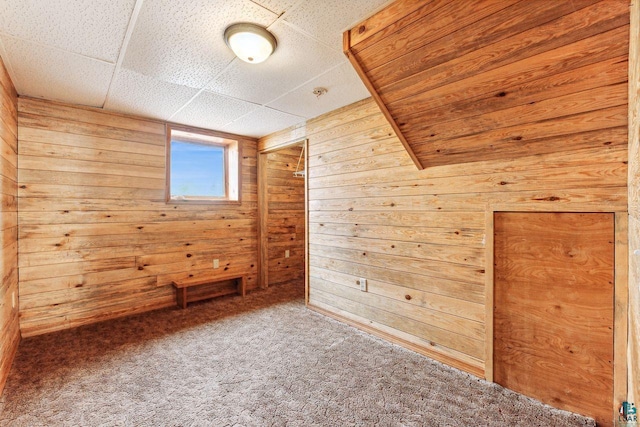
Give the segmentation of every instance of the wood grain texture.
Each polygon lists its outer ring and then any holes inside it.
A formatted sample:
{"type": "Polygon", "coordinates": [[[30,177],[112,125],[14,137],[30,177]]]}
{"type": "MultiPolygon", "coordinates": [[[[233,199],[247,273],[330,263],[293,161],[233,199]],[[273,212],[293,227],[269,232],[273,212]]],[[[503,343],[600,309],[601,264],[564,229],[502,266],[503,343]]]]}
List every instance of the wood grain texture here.
{"type": "Polygon", "coordinates": [[[21,338],[19,326],[18,259],[17,228],[18,224],[16,195],[17,183],[17,163],[18,159],[17,150],[17,93],[1,58],[0,59],[0,202],[0,276],[2,280],[0,284],[0,393],[1,395],[21,338]]]}
{"type": "Polygon", "coordinates": [[[165,203],[165,127],[163,123],[105,112],[100,110],[26,98],[21,98],[18,103],[20,136],[17,196],[20,226],[18,230],[22,304],[20,324],[24,337],[173,305],[175,299],[171,285],[173,280],[184,280],[197,275],[247,275],[249,289],[255,287],[257,276],[257,227],[256,140],[242,138],[242,203],[223,205],[177,205],[165,203]],[[220,259],[220,269],[212,269],[213,258],[220,259]]]}
{"type": "MultiPolygon", "coordinates": [[[[375,114],[375,101],[368,99],[309,121],[305,125],[309,142],[309,218],[310,306],[393,339],[430,356],[479,375],[485,375],[487,324],[486,283],[486,264],[492,247],[486,233],[493,233],[487,217],[492,210],[503,206],[525,211],[626,212],[626,127],[621,125],[598,136],[591,134],[579,137],[601,143],[571,145],[565,152],[531,152],[526,157],[483,161],[472,164],[444,165],[417,171],[408,155],[401,156],[403,148],[380,113],[375,114]],[[359,291],[356,282],[361,277],[368,279],[369,293],[359,291]],[[470,336],[462,335],[450,316],[455,316],[470,336]]],[[[289,140],[299,131],[295,128],[290,136],[284,130],[271,138],[270,143],[289,140]]]]}
{"type": "Polygon", "coordinates": [[[294,177],[294,173],[297,169],[306,171],[304,158],[301,145],[296,145],[261,154],[265,158],[266,200],[262,221],[264,220],[266,236],[266,257],[261,268],[267,271],[267,286],[292,281],[303,283],[305,272],[304,262],[305,258],[305,177],[294,177]],[[289,257],[285,257],[285,251],[289,251],[289,257]]]}
{"type": "Polygon", "coordinates": [[[629,292],[628,296],[629,310],[629,340],[627,352],[628,356],[628,401],[635,402],[637,407],[640,401],[640,255],[635,254],[634,250],[640,250],[640,40],[638,36],[640,32],[640,2],[635,0],[630,3],[631,25],[631,34],[629,52],[629,169],[628,179],[629,211],[629,292]]]}
{"type": "Polygon", "coordinates": [[[597,123],[596,131],[626,125],[627,91],[626,65],[629,42],[629,17],[628,2],[621,0],[584,0],[569,2],[468,0],[452,2],[434,0],[420,3],[399,0],[345,33],[345,52],[419,168],[518,158],[537,152],[559,152],[569,147],[546,140],[554,136],[571,139],[573,135],[590,130],[589,125],[597,123]]]}
{"type": "Polygon", "coordinates": [[[613,426],[614,290],[615,227],[613,214],[539,213],[495,213],[494,260],[494,380],[499,384],[557,407],[593,417],[602,426],[613,426]]]}

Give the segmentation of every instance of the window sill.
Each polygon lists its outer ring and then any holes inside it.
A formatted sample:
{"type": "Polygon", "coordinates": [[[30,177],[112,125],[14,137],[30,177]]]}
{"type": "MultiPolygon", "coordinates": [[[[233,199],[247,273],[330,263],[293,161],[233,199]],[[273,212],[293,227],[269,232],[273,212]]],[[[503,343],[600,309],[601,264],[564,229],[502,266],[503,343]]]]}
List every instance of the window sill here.
{"type": "Polygon", "coordinates": [[[170,199],[166,200],[166,204],[187,205],[241,205],[241,200],[233,200],[223,199],[219,200],[213,199],[170,199]]]}

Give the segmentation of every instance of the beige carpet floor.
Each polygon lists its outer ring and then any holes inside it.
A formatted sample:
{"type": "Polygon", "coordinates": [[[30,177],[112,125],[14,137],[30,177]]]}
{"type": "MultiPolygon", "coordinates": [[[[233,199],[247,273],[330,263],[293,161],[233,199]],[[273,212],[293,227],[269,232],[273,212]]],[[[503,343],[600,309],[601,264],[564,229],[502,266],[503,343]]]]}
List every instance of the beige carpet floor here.
{"type": "Polygon", "coordinates": [[[576,426],[595,425],[592,420],[554,409],[386,342],[304,308],[300,286],[286,285],[248,294],[246,301],[234,296],[191,305],[187,310],[168,309],[23,340],[0,403],[0,426],[481,426],[576,426]]]}

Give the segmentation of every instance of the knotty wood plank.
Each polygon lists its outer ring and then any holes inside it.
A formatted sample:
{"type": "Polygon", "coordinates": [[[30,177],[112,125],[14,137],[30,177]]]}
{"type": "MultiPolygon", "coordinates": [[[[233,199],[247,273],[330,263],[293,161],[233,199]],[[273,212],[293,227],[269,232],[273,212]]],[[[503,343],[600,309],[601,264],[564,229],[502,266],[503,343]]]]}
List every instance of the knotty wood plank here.
{"type": "Polygon", "coordinates": [[[484,287],[475,283],[471,283],[434,277],[429,277],[421,274],[393,271],[383,268],[367,265],[348,262],[329,257],[322,257],[315,254],[310,254],[310,266],[346,274],[350,274],[359,277],[372,277],[379,281],[422,291],[455,298],[472,302],[484,302],[484,287]]]}
{"type": "MultiPolygon", "coordinates": [[[[437,311],[479,322],[484,321],[484,305],[480,303],[471,302],[430,292],[403,286],[388,283],[374,279],[370,279],[367,283],[367,292],[393,299],[409,304],[415,305],[437,311]]],[[[350,287],[359,290],[358,277],[353,275],[325,269],[318,267],[313,267],[310,272],[310,276],[316,278],[350,287]]]]}
{"type": "Polygon", "coordinates": [[[391,255],[352,249],[344,249],[327,246],[318,245],[311,243],[309,247],[310,253],[319,256],[329,257],[340,260],[345,261],[384,268],[385,266],[393,271],[406,272],[453,280],[459,280],[464,282],[481,284],[484,283],[484,268],[479,268],[475,266],[427,259],[412,258],[404,256],[391,255]]]}
{"type": "Polygon", "coordinates": [[[357,303],[378,309],[381,311],[402,312],[404,317],[420,322],[424,322],[437,328],[452,332],[452,335],[457,334],[461,335],[472,340],[477,340],[483,337],[484,331],[480,322],[474,321],[457,316],[453,316],[443,312],[438,312],[415,304],[411,304],[404,298],[401,300],[390,298],[372,293],[363,293],[355,287],[338,284],[317,278],[313,278],[317,290],[329,293],[340,298],[348,299],[357,303]]]}
{"type": "MultiPolygon", "coordinates": [[[[18,173],[18,178],[20,182],[28,182],[32,184],[45,184],[60,186],[84,186],[109,187],[154,190],[164,190],[165,186],[165,181],[164,177],[160,178],[146,177],[136,177],[132,180],[131,176],[96,173],[75,172],[63,171],[54,171],[38,169],[27,169],[21,168],[18,173]]],[[[51,209],[51,201],[48,201],[49,205],[49,209],[51,209]]],[[[56,198],[54,193],[51,198],[56,198]]],[[[68,167],[61,168],[74,169],[68,167]]]]}
{"type": "MultiPolygon", "coordinates": [[[[403,57],[422,64],[426,69],[434,65],[428,62],[428,55],[437,56],[439,61],[445,62],[456,55],[460,56],[482,44],[489,44],[499,41],[512,31],[514,26],[519,26],[518,30],[529,28],[537,24],[537,21],[528,16],[530,23],[526,21],[527,15],[519,10],[526,8],[527,3],[518,3],[519,0],[471,2],[448,2],[444,0],[438,0],[426,5],[419,10],[421,16],[413,18],[413,22],[401,26],[399,21],[393,24],[397,31],[391,31],[387,27],[388,35],[366,49],[358,49],[356,56],[363,59],[368,71],[372,71],[382,66],[389,66],[400,63],[399,59],[403,57]],[[456,48],[447,52],[440,48],[438,42],[442,43],[455,38],[456,48]],[[471,43],[467,42],[468,32],[472,29],[477,29],[475,40],[471,43]],[[430,51],[425,54],[422,49],[430,51]]],[[[398,74],[396,79],[401,79],[415,72],[406,66],[401,70],[396,70],[396,73],[406,72],[406,74],[398,74]]],[[[554,9],[553,4],[537,5],[541,10],[554,9]]]]}
{"type": "Polygon", "coordinates": [[[350,47],[358,45],[379,32],[383,32],[394,23],[407,15],[409,15],[416,10],[423,7],[424,1],[412,0],[401,0],[391,4],[373,16],[365,20],[349,31],[350,47]]]}
{"type": "Polygon", "coordinates": [[[190,258],[197,254],[208,254],[213,259],[217,255],[226,251],[228,247],[241,247],[246,251],[256,247],[256,238],[236,238],[218,239],[214,242],[203,239],[174,239],[170,241],[123,245],[114,245],[111,240],[96,242],[93,246],[85,247],[82,243],[83,238],[66,238],[61,244],[59,239],[36,239],[39,244],[20,245],[20,253],[19,266],[33,266],[74,262],[98,260],[109,257],[148,256],[162,254],[169,254],[176,259],[183,258],[190,258]]]}
{"type": "MultiPolygon", "coordinates": [[[[428,111],[430,123],[438,123],[475,116],[495,111],[536,102],[552,97],[559,97],[613,84],[627,82],[628,67],[626,56],[622,56],[609,59],[572,70],[546,76],[531,81],[517,82],[510,86],[504,87],[498,92],[481,94],[474,97],[465,98],[448,104],[438,105],[434,104],[424,105],[428,110],[417,111],[408,109],[402,113],[406,116],[405,123],[415,117],[421,117],[428,111]]],[[[400,111],[405,107],[401,103],[396,107],[396,111],[400,111]]]]}
{"type": "MultiPolygon", "coordinates": [[[[471,75],[480,74],[501,66],[512,64],[531,56],[537,55],[628,24],[628,17],[623,2],[610,3],[601,1],[574,13],[573,3],[536,1],[519,3],[470,26],[452,36],[456,43],[456,49],[452,50],[444,47],[450,42],[447,38],[441,38],[432,45],[427,45],[396,61],[390,61],[381,67],[374,64],[367,69],[373,83],[384,92],[390,90],[389,86],[403,80],[415,82],[418,77],[427,74],[434,74],[433,79],[443,84],[463,79],[471,75]],[[485,33],[480,39],[473,32],[485,33]]],[[[482,14],[472,14],[468,19],[484,18],[487,9],[481,9],[482,14]]],[[[474,2],[454,2],[461,7],[468,7],[474,2]]],[[[583,7],[594,1],[582,1],[578,7],[583,7]]],[[[505,2],[497,2],[497,6],[501,7],[505,2]]],[[[431,32],[431,26],[427,26],[427,31],[431,32]]]]}
{"type": "Polygon", "coordinates": [[[477,212],[457,212],[453,213],[435,212],[422,212],[418,213],[404,212],[374,211],[373,210],[364,213],[351,211],[343,212],[329,212],[325,211],[319,212],[312,212],[310,215],[310,222],[315,223],[340,223],[369,224],[384,224],[392,226],[406,226],[406,224],[425,225],[438,228],[445,228],[456,227],[463,223],[468,227],[473,228],[481,228],[484,224],[484,217],[483,213],[477,212]]]}
{"type": "Polygon", "coordinates": [[[62,172],[73,172],[87,174],[93,174],[100,173],[108,175],[116,175],[127,176],[133,178],[152,178],[161,180],[165,178],[165,171],[164,167],[159,167],[141,166],[111,162],[102,162],[95,160],[57,159],[53,161],[48,157],[40,157],[23,155],[19,155],[18,159],[21,169],[62,172]]]}
{"type": "MultiPolygon", "coordinates": [[[[597,130],[547,138],[537,141],[549,146],[562,146],[563,151],[555,151],[560,148],[554,148],[552,153],[535,153],[535,151],[526,156],[501,162],[501,169],[507,172],[515,172],[524,170],[553,169],[575,166],[582,166],[593,163],[626,162],[627,158],[626,140],[627,130],[624,126],[597,130]]],[[[363,185],[377,183],[377,184],[394,183],[400,187],[405,186],[418,185],[428,178],[458,177],[464,167],[466,175],[481,175],[495,173],[495,160],[473,162],[473,168],[457,165],[444,165],[417,172],[408,168],[394,169],[396,173],[380,173],[376,170],[372,170],[356,172],[345,172],[314,178],[310,184],[310,188],[332,188],[358,184],[363,185]]]]}
{"type": "Polygon", "coordinates": [[[165,126],[163,122],[147,119],[139,118],[91,107],[73,105],[52,101],[46,101],[39,99],[24,97],[20,97],[19,102],[19,108],[21,112],[53,118],[58,118],[78,122],[102,126],[106,126],[120,128],[131,131],[153,133],[164,137],[165,133],[165,126]]]}
{"type": "Polygon", "coordinates": [[[405,125],[408,134],[420,134],[425,136],[429,142],[456,139],[470,135],[475,135],[487,129],[497,129],[555,119],[560,121],[564,117],[622,105],[627,106],[627,85],[626,80],[620,83],[607,85],[561,96],[554,96],[544,99],[513,107],[485,113],[485,114],[444,121],[439,123],[426,123],[422,120],[406,120],[405,125]]]}
{"type": "MultiPolygon", "coordinates": [[[[394,182],[377,185],[373,184],[346,186],[340,188],[347,194],[356,194],[362,197],[389,194],[418,196],[422,194],[448,194],[474,192],[480,193],[501,191],[526,191],[538,189],[550,190],[568,188],[584,185],[591,187],[607,187],[619,185],[624,185],[627,169],[626,161],[616,161],[618,162],[599,164],[591,170],[585,170],[583,166],[575,166],[544,172],[539,170],[488,174],[484,175],[469,175],[465,177],[447,178],[435,178],[427,182],[394,182]],[[535,175],[536,181],[530,180],[535,175]]],[[[314,189],[309,190],[310,195],[315,199],[332,199],[336,196],[325,189],[314,189]]]]}
{"type": "Polygon", "coordinates": [[[21,127],[20,131],[21,141],[25,140],[25,147],[20,148],[26,148],[27,143],[38,143],[69,147],[71,147],[64,150],[82,149],[118,152],[159,157],[164,163],[165,155],[165,151],[163,146],[148,144],[142,144],[132,141],[87,135],[66,133],[68,132],[50,130],[41,128],[21,127]]]}
{"type": "Polygon", "coordinates": [[[458,264],[462,264],[479,267],[483,266],[484,250],[480,248],[441,245],[428,243],[416,243],[391,240],[371,239],[355,237],[343,236],[338,237],[330,234],[313,234],[313,240],[314,244],[349,249],[367,248],[367,251],[371,253],[380,253],[412,258],[441,261],[445,261],[458,264]]]}
{"type": "Polygon", "coordinates": [[[66,145],[62,147],[57,144],[35,142],[21,138],[19,154],[25,156],[39,157],[44,156],[57,159],[66,160],[77,160],[114,163],[114,166],[123,164],[136,166],[161,168],[164,169],[165,165],[165,156],[132,153],[126,152],[108,151],[103,148],[83,148],[66,145]]]}
{"type": "Polygon", "coordinates": [[[479,73],[470,73],[464,78],[460,76],[451,76],[444,71],[444,75],[430,74],[411,80],[406,79],[388,87],[384,98],[394,112],[396,103],[401,103],[406,109],[410,104],[417,110],[437,101],[440,105],[483,94],[491,93],[496,94],[502,92],[504,88],[525,80],[533,80],[615,58],[627,56],[628,42],[628,25],[619,28],[564,46],[510,63],[479,73]]]}
{"type": "Polygon", "coordinates": [[[99,125],[68,120],[64,118],[48,117],[20,111],[18,118],[18,122],[19,126],[53,131],[93,137],[115,139],[160,146],[164,147],[165,143],[165,138],[164,134],[155,134],[139,131],[134,131],[123,129],[113,126],[99,125]]]}
{"type": "MultiPolygon", "coordinates": [[[[343,296],[335,295],[336,287],[331,287],[319,279],[315,279],[311,281],[310,300],[310,305],[318,301],[375,321],[425,340],[440,343],[439,345],[468,355],[477,358],[481,357],[483,341],[463,336],[440,328],[434,327],[407,317],[397,314],[393,311],[387,311],[376,306],[370,306],[343,296]]],[[[352,294],[358,295],[353,290],[352,294]]]]}
{"type": "Polygon", "coordinates": [[[479,148],[483,149],[481,160],[496,160],[502,158],[505,154],[516,155],[532,154],[532,152],[549,153],[555,151],[562,151],[562,146],[545,146],[551,139],[579,133],[595,131],[624,126],[627,124],[627,104],[619,106],[583,113],[559,119],[513,126],[484,132],[480,135],[472,135],[458,138],[454,141],[440,141],[420,148],[419,153],[430,164],[452,164],[469,161],[469,153],[476,153],[479,148]],[[537,145],[529,149],[528,142],[537,145]]]}

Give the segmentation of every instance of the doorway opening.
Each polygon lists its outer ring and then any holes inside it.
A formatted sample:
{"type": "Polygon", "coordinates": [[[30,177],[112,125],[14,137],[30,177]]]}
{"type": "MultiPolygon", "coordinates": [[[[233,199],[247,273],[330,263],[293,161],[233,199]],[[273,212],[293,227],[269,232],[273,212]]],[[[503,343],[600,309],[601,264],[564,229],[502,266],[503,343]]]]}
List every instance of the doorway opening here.
{"type": "Polygon", "coordinates": [[[307,140],[301,140],[270,150],[258,153],[258,188],[260,287],[265,288],[286,283],[297,283],[306,290],[307,270],[307,180],[306,172],[307,157],[307,140]]]}

